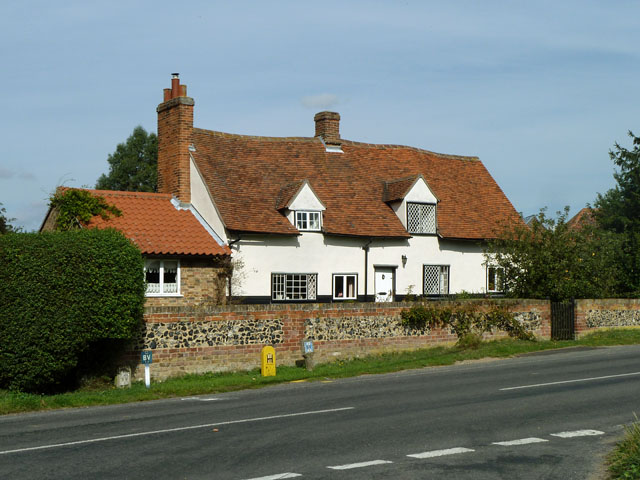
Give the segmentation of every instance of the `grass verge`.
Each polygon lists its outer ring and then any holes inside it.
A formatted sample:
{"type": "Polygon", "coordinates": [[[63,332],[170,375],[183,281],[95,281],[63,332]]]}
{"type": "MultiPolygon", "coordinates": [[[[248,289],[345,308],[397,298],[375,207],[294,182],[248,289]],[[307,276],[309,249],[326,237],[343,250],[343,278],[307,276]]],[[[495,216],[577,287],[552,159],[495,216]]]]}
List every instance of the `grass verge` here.
{"type": "Polygon", "coordinates": [[[38,395],[0,390],[0,414],[73,407],[80,407],[115,404],[194,395],[219,393],[251,388],[257,388],[285,382],[323,380],[370,374],[387,373],[401,370],[453,364],[457,362],[491,357],[502,358],[538,351],[579,346],[604,346],[630,344],[640,344],[640,329],[611,329],[596,332],[575,341],[541,341],[533,342],[514,340],[483,342],[478,348],[468,349],[457,347],[436,347],[404,352],[384,354],[318,365],[311,373],[302,368],[281,366],[277,368],[277,377],[261,377],[258,368],[251,371],[194,375],[187,375],[152,384],[148,390],[141,382],[134,383],[130,389],[116,389],[108,380],[94,383],[76,391],[54,395],[38,395]]]}
{"type": "Polygon", "coordinates": [[[636,422],[629,427],[625,427],[626,431],[625,436],[617,445],[613,452],[608,456],[609,472],[613,480],[623,479],[625,480],[640,479],[640,425],[636,416],[636,422]]]}

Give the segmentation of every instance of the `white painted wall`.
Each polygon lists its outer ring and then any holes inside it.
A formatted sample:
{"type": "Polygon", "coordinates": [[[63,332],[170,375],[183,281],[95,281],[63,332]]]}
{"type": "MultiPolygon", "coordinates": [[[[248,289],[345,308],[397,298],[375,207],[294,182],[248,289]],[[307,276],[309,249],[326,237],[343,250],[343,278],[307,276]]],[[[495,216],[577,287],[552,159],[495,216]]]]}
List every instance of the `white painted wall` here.
{"type": "Polygon", "coordinates": [[[322,203],[321,203],[307,183],[304,183],[302,187],[295,197],[292,200],[289,206],[289,210],[301,210],[322,211],[327,210],[322,203]]]}
{"type": "Polygon", "coordinates": [[[201,175],[195,164],[193,158],[190,159],[190,176],[191,204],[226,245],[228,241],[227,233],[225,229],[224,224],[220,215],[201,175]]]}
{"type": "MultiPolygon", "coordinates": [[[[344,237],[326,236],[319,232],[304,232],[298,237],[259,236],[245,237],[232,247],[234,258],[240,259],[245,266],[236,273],[242,278],[234,289],[234,295],[249,296],[271,296],[271,273],[318,273],[318,295],[332,295],[332,273],[358,273],[358,295],[364,295],[364,269],[365,253],[362,248],[369,240],[344,237]]],[[[482,246],[474,242],[444,241],[434,236],[417,236],[407,240],[374,240],[370,245],[368,264],[368,295],[374,295],[374,266],[396,266],[396,293],[405,295],[410,287],[414,294],[423,294],[422,279],[423,265],[450,265],[450,293],[468,292],[473,293],[486,293],[486,272],[482,246]],[[407,256],[406,266],[402,266],[402,254],[407,256]]]]}

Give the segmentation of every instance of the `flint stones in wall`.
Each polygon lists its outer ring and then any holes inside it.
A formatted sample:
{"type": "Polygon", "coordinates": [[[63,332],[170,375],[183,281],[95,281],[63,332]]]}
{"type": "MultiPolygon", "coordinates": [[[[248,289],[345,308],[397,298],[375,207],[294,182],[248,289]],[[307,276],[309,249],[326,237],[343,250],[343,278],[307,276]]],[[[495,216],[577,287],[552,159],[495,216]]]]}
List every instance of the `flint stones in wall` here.
{"type": "Polygon", "coordinates": [[[356,317],[328,318],[322,317],[310,318],[305,321],[305,338],[318,341],[323,340],[344,340],[370,338],[382,338],[425,335],[429,333],[428,329],[422,330],[418,330],[402,325],[401,321],[398,317],[388,316],[362,317],[356,317]]]}
{"type": "Polygon", "coordinates": [[[284,337],[282,320],[275,319],[262,321],[221,321],[158,323],[146,324],[146,334],[139,348],[144,349],[169,348],[183,348],[205,346],[222,346],[245,345],[276,344],[282,343],[284,337]]]}
{"type": "Polygon", "coordinates": [[[607,327],[640,326],[640,311],[636,310],[588,310],[586,314],[586,324],[588,328],[607,327]]]}
{"type": "Polygon", "coordinates": [[[542,325],[541,316],[536,312],[521,312],[517,313],[514,313],[514,317],[526,330],[530,332],[534,332],[540,329],[542,325]]]}

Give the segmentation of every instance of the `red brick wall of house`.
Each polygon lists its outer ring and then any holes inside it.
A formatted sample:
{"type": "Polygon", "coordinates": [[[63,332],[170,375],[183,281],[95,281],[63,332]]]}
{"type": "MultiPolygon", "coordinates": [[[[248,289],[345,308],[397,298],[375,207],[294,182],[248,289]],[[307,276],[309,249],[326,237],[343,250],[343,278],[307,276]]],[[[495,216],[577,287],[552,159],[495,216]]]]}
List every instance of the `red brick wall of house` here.
{"type": "Polygon", "coordinates": [[[183,307],[188,306],[202,308],[210,306],[226,304],[227,296],[227,286],[228,268],[225,263],[229,260],[181,258],[180,263],[180,290],[181,296],[173,297],[166,297],[162,296],[156,297],[148,296],[145,303],[146,307],[183,307]]]}

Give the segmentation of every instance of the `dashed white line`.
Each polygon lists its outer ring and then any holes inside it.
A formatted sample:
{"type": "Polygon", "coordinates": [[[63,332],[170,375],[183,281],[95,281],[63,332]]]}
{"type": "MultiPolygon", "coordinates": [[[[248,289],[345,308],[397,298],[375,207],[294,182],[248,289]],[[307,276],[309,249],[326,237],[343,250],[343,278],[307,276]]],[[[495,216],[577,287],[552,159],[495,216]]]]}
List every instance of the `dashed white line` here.
{"type": "Polygon", "coordinates": [[[620,374],[597,377],[586,378],[569,380],[536,384],[502,388],[501,387],[500,391],[504,391],[529,388],[563,384],[579,382],[583,382],[599,380],[613,378],[629,376],[633,376],[640,375],[640,372],[634,372],[632,373],[620,374]]]}
{"type": "Polygon", "coordinates": [[[366,467],[370,466],[386,464],[390,464],[394,462],[383,460],[374,460],[372,461],[362,462],[342,465],[336,466],[329,466],[326,468],[337,470],[346,470],[350,469],[366,467]]]}
{"type": "Polygon", "coordinates": [[[302,476],[301,474],[295,473],[280,473],[282,474],[278,474],[260,477],[256,477],[251,479],[246,479],[249,480],[276,480],[293,478],[302,476]]]}
{"type": "Polygon", "coordinates": [[[448,455],[460,454],[461,453],[474,452],[475,450],[467,448],[459,447],[454,448],[424,452],[420,453],[407,455],[409,457],[422,459],[426,458],[430,458],[448,455]]]}
{"type": "Polygon", "coordinates": [[[604,432],[596,430],[578,430],[576,431],[568,431],[551,434],[549,435],[561,438],[569,438],[587,436],[592,436],[603,435],[604,432]]]}
{"type": "Polygon", "coordinates": [[[0,451],[0,455],[6,454],[40,450],[76,445],[86,444],[118,439],[129,438],[181,431],[236,424],[263,421],[284,418],[336,412],[354,409],[356,407],[342,407],[344,408],[329,409],[303,412],[270,416],[236,420],[189,426],[134,433],[69,442],[16,449],[12,450],[0,451]]]}
{"type": "Polygon", "coordinates": [[[534,437],[526,438],[508,441],[498,442],[492,442],[492,444],[503,446],[508,446],[521,445],[546,442],[550,441],[545,439],[534,437]]]}

